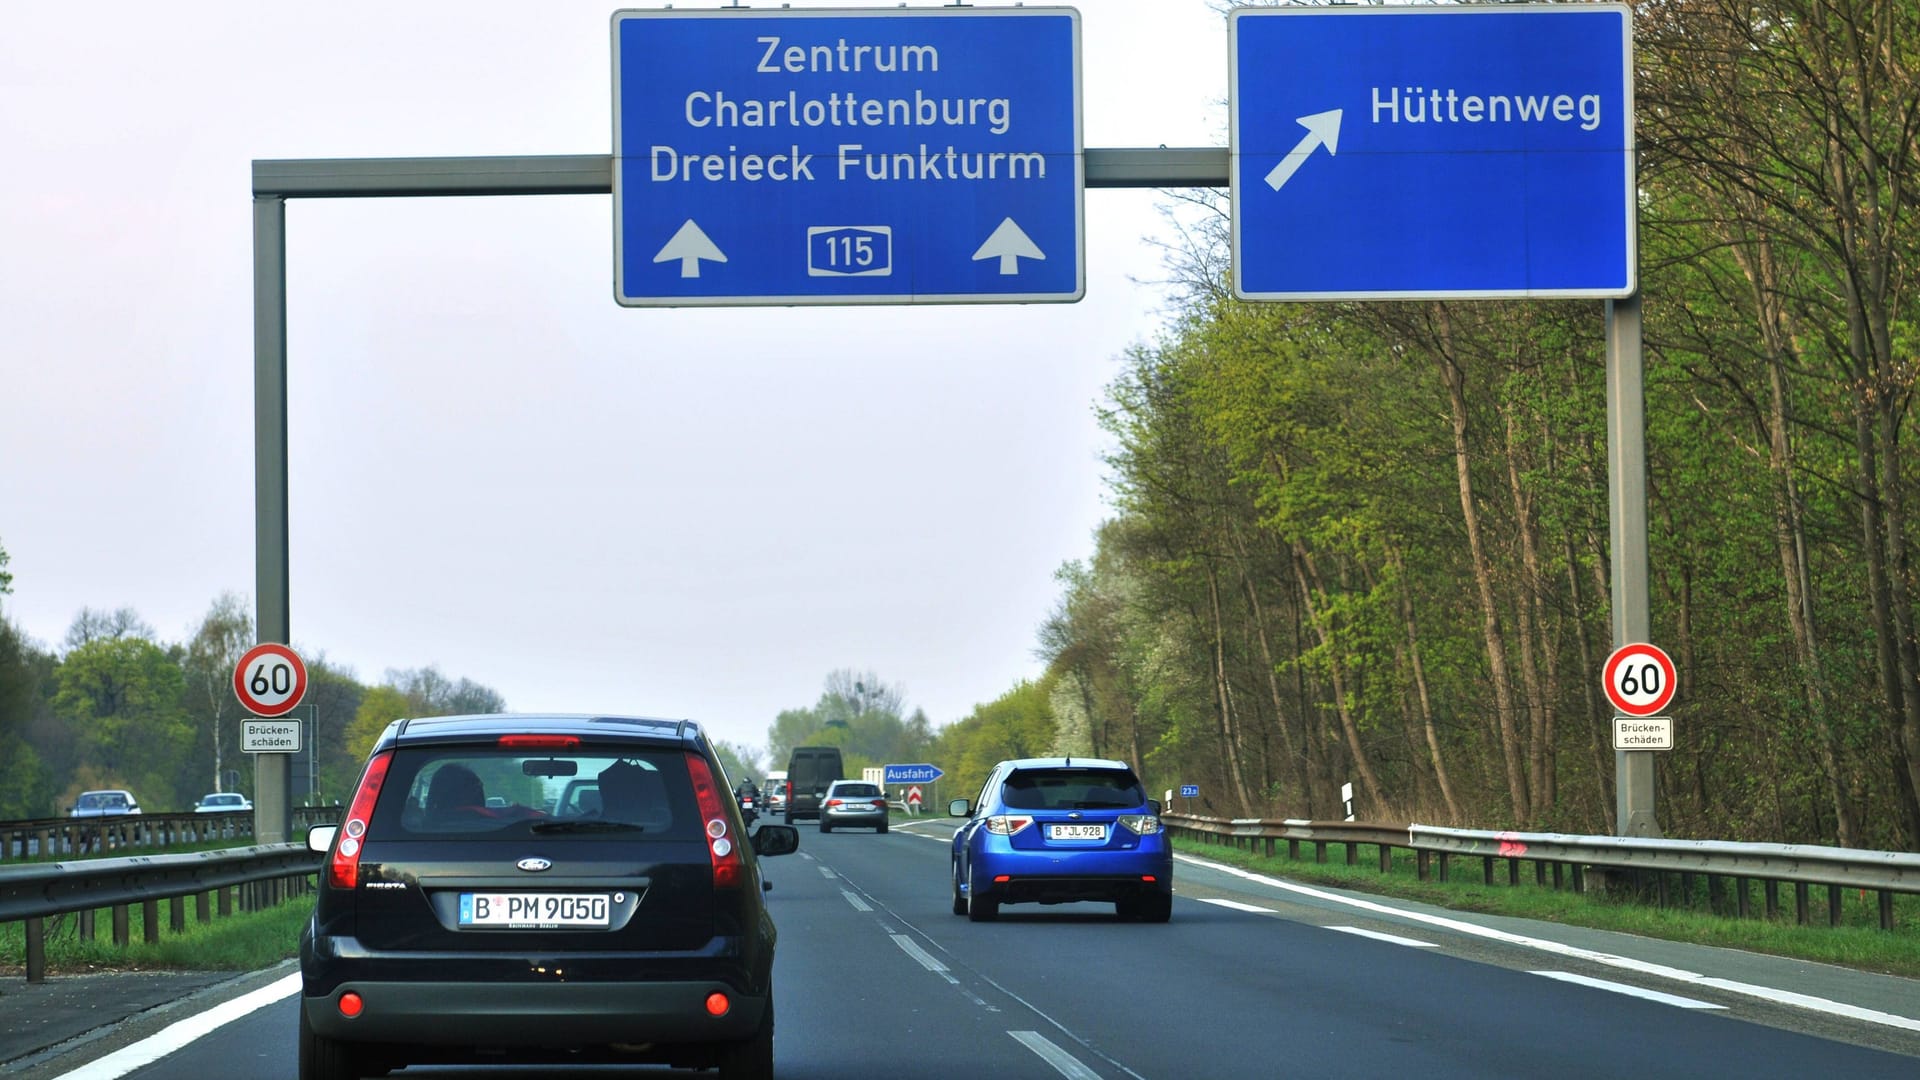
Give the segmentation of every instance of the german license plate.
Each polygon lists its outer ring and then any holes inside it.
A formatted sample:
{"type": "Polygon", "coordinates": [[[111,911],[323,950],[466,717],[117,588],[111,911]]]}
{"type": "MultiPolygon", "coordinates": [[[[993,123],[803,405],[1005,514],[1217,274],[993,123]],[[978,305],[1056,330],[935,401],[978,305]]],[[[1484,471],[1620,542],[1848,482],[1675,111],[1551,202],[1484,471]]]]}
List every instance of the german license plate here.
{"type": "Polygon", "coordinates": [[[459,897],[459,925],[465,927],[543,928],[556,927],[606,928],[610,921],[610,900],[605,894],[510,893],[463,893],[459,897]]]}
{"type": "Polygon", "coordinates": [[[1104,840],[1106,836],[1106,826],[1099,824],[1057,824],[1048,826],[1048,835],[1051,840],[1104,840]]]}

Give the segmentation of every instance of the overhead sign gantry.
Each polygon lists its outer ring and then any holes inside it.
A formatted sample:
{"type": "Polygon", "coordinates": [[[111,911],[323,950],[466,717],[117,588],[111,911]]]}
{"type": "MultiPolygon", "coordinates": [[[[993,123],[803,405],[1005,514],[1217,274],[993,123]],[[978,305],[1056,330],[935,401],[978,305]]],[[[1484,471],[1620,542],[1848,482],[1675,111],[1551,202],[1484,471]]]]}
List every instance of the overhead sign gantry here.
{"type": "Polygon", "coordinates": [[[1084,293],[1079,14],[1070,8],[947,9],[622,11],[613,16],[615,293],[620,304],[637,306],[1077,301],[1084,293]]]}

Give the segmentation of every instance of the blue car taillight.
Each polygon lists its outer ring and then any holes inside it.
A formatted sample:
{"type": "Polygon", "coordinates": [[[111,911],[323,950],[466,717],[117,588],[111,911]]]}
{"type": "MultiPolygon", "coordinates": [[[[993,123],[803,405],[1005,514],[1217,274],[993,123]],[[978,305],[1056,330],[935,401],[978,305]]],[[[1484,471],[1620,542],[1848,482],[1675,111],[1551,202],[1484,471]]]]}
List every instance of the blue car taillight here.
{"type": "Polygon", "coordinates": [[[1123,814],[1116,818],[1118,824],[1138,835],[1145,836],[1159,833],[1162,829],[1162,823],[1156,815],[1150,814],[1123,814]]]}
{"type": "Polygon", "coordinates": [[[1034,817],[1025,815],[996,815],[985,818],[984,827],[989,834],[1011,836],[1033,824],[1034,817]]]}

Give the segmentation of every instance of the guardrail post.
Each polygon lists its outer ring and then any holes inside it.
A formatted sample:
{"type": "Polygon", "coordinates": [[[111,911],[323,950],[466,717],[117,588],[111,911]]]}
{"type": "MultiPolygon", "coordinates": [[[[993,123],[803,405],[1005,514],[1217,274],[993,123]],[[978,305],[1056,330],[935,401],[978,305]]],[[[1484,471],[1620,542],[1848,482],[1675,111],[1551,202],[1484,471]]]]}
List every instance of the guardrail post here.
{"type": "Polygon", "coordinates": [[[1377,846],[1380,874],[1387,874],[1391,872],[1392,852],[1392,845],[1382,844],[1377,846]]]}
{"type": "Polygon", "coordinates": [[[1520,880],[1521,859],[1511,858],[1507,860],[1508,866],[1508,882],[1510,887],[1518,887],[1520,880]]]}
{"type": "Polygon", "coordinates": [[[1275,854],[1275,838],[1269,836],[1264,838],[1264,854],[1267,859],[1272,859],[1275,854]]]}
{"type": "Polygon", "coordinates": [[[1668,874],[1662,871],[1653,871],[1659,908],[1666,909],[1671,906],[1671,889],[1668,874]]]}
{"type": "Polygon", "coordinates": [[[1451,852],[1441,852],[1439,858],[1439,881],[1446,884],[1449,881],[1451,856],[1451,852]]]}
{"type": "Polygon", "coordinates": [[[112,906],[112,934],[113,944],[118,947],[125,948],[130,942],[129,917],[129,906],[125,904],[118,904],[112,906]]]}
{"type": "Polygon", "coordinates": [[[1490,856],[1483,856],[1483,884],[1491,887],[1494,883],[1494,867],[1495,859],[1490,856]]]}
{"type": "Polygon", "coordinates": [[[1797,924],[1803,926],[1808,925],[1810,921],[1810,889],[1808,884],[1804,882],[1795,882],[1797,924]]]}
{"type": "Polygon", "coordinates": [[[1358,844],[1354,842],[1348,842],[1346,845],[1346,865],[1351,866],[1357,865],[1357,856],[1358,844]]]}
{"type": "Polygon", "coordinates": [[[186,928],[185,905],[185,897],[177,896],[170,899],[169,928],[176,934],[184,932],[186,928]]]}
{"type": "Polygon", "coordinates": [[[1300,857],[1300,840],[1290,837],[1288,840],[1288,856],[1289,860],[1298,861],[1300,857]]]}
{"type": "Polygon", "coordinates": [[[1840,926],[1843,915],[1843,904],[1844,894],[1842,886],[1834,883],[1827,886],[1828,897],[1829,921],[1829,926],[1840,926]]]}
{"type": "Polygon", "coordinates": [[[1428,881],[1430,874],[1431,852],[1417,850],[1415,853],[1417,878],[1421,881],[1428,881]]]}
{"type": "Polygon", "coordinates": [[[202,924],[210,922],[211,918],[210,911],[210,895],[206,892],[195,893],[195,921],[202,924]]]}
{"type": "Polygon", "coordinates": [[[77,938],[82,941],[89,942],[95,940],[96,930],[96,913],[92,908],[77,913],[76,924],[77,938]]]}
{"type": "Polygon", "coordinates": [[[149,944],[159,943],[160,935],[158,901],[149,899],[142,902],[143,926],[143,940],[149,944]]]}
{"type": "Polygon", "coordinates": [[[1315,862],[1318,864],[1325,864],[1327,855],[1327,844],[1325,841],[1315,840],[1315,862]]]}
{"type": "Polygon", "coordinates": [[[1544,887],[1547,883],[1547,863],[1540,860],[1535,860],[1533,864],[1535,872],[1535,885],[1539,887],[1544,887]]]}
{"type": "Polygon", "coordinates": [[[1736,912],[1738,918],[1745,919],[1749,918],[1751,914],[1750,887],[1750,879],[1745,877],[1736,878],[1737,895],[1736,912]]]}
{"type": "Polygon", "coordinates": [[[38,916],[24,920],[27,983],[34,984],[44,982],[46,971],[44,932],[44,920],[38,916]]]}
{"type": "Polygon", "coordinates": [[[1894,930],[1894,918],[1893,897],[1891,892],[1883,889],[1878,891],[1879,922],[1881,930],[1888,931],[1894,930]]]}
{"type": "Polygon", "coordinates": [[[1779,882],[1775,880],[1768,880],[1763,883],[1764,887],[1766,916],[1769,921],[1779,918],[1779,882]]]}
{"type": "Polygon", "coordinates": [[[232,916],[234,908],[233,888],[229,886],[223,886],[216,890],[217,912],[221,918],[232,916]]]}

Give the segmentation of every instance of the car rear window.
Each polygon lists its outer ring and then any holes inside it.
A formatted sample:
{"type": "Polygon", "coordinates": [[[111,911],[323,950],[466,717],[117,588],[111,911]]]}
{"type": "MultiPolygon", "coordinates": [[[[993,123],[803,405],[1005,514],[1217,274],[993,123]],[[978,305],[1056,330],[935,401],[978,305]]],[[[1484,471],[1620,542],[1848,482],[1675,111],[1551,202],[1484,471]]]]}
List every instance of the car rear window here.
{"type": "Polygon", "coordinates": [[[844,797],[878,797],[881,793],[877,785],[863,782],[838,784],[833,790],[836,795],[844,797]]]}
{"type": "Polygon", "coordinates": [[[648,836],[682,840],[700,835],[698,808],[683,751],[579,746],[559,752],[482,746],[402,747],[396,752],[368,830],[370,840],[514,836],[579,829],[579,835],[595,835],[610,823],[633,826],[648,836]]]}
{"type": "Polygon", "coordinates": [[[128,805],[126,796],[119,793],[85,793],[79,799],[77,805],[83,809],[102,809],[123,808],[128,805]]]}
{"type": "Polygon", "coordinates": [[[1005,781],[1002,799],[1008,808],[1028,810],[1125,809],[1140,806],[1148,801],[1138,779],[1130,770],[1060,768],[1023,770],[1015,772],[1005,781]]]}

